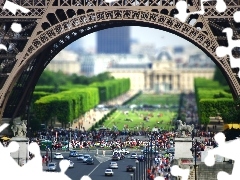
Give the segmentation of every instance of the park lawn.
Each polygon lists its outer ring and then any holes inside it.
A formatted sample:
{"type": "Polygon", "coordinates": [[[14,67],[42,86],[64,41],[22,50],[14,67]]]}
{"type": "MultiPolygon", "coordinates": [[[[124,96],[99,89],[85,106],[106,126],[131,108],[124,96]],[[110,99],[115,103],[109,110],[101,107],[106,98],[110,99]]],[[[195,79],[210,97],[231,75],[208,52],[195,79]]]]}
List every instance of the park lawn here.
{"type": "Polygon", "coordinates": [[[135,127],[139,127],[138,131],[139,130],[141,130],[143,126],[144,127],[145,131],[147,127],[151,128],[148,130],[153,130],[151,129],[155,127],[160,128],[166,130],[170,130],[173,126],[169,123],[177,116],[177,112],[171,111],[165,109],[163,110],[148,111],[138,110],[132,111],[128,111],[128,114],[124,114],[124,111],[120,110],[115,111],[103,124],[103,126],[107,128],[112,129],[114,124],[121,132],[123,129],[124,125],[128,125],[129,129],[132,130],[137,130],[135,127]],[[149,115],[152,115],[152,117],[149,116],[149,120],[148,122],[144,120],[143,119],[149,115]],[[127,119],[131,119],[133,121],[125,120],[127,119]],[[158,114],[162,114],[161,118],[158,114]]]}
{"type": "Polygon", "coordinates": [[[160,105],[158,104],[165,105],[179,105],[180,95],[178,94],[161,94],[163,95],[157,94],[141,94],[141,95],[129,102],[128,104],[133,104],[140,105],[144,104],[153,105],[160,105]]]}

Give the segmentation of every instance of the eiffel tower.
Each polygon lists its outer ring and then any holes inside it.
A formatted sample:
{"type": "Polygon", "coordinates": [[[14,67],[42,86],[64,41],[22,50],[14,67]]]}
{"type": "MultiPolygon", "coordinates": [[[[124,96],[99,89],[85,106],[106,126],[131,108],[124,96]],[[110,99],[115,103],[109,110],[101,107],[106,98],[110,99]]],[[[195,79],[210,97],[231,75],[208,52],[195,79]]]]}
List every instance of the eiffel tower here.
{"type": "MultiPolygon", "coordinates": [[[[222,58],[217,57],[215,51],[218,46],[228,46],[226,34],[221,31],[228,26],[233,29],[233,39],[239,39],[239,25],[233,19],[233,14],[240,8],[239,1],[235,0],[226,0],[227,10],[222,13],[218,13],[215,6],[216,0],[204,2],[204,7],[205,11],[204,15],[193,14],[188,16],[187,20],[183,23],[173,16],[178,13],[176,6],[177,0],[120,0],[109,3],[103,0],[13,0],[10,2],[31,10],[27,13],[23,13],[19,9],[15,15],[7,9],[2,9],[7,0],[0,0],[0,43],[7,47],[7,51],[0,49],[0,110],[1,118],[14,118],[25,112],[30,102],[31,95],[38,80],[44,69],[54,57],[64,48],[74,41],[84,36],[97,31],[112,27],[125,26],[144,26],[167,31],[177,35],[191,42],[205,52],[221,70],[228,82],[234,98],[237,99],[240,94],[239,78],[237,76],[238,68],[231,69],[228,55],[222,58]],[[19,34],[10,29],[13,22],[21,23],[23,29],[19,34]]],[[[194,0],[187,0],[188,8],[187,12],[193,12],[201,10],[201,6],[200,1],[194,0]]],[[[239,49],[235,48],[233,52],[234,57],[238,57],[239,53],[239,49]]]]}

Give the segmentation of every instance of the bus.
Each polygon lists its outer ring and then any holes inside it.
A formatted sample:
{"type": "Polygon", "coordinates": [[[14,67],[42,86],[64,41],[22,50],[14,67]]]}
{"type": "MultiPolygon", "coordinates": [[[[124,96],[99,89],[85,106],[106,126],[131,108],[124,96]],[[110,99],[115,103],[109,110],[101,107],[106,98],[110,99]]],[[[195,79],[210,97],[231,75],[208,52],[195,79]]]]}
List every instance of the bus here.
{"type": "Polygon", "coordinates": [[[46,140],[44,140],[40,142],[40,150],[43,151],[45,151],[48,147],[50,149],[52,145],[52,141],[46,140]]]}

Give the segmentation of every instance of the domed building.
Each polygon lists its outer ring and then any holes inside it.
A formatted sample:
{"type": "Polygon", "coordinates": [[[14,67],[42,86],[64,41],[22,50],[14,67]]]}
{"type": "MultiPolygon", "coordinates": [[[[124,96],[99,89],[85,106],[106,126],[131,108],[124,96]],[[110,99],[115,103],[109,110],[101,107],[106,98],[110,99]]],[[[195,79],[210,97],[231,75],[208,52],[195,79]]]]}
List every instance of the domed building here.
{"type": "Polygon", "coordinates": [[[171,51],[163,50],[156,56],[156,58],[152,63],[152,69],[148,70],[148,72],[146,73],[148,81],[147,85],[146,83],[148,89],[152,89],[157,92],[164,92],[177,91],[178,87],[178,83],[177,82],[179,77],[179,73],[176,66],[176,62],[174,61],[173,56],[170,52],[171,51]]]}

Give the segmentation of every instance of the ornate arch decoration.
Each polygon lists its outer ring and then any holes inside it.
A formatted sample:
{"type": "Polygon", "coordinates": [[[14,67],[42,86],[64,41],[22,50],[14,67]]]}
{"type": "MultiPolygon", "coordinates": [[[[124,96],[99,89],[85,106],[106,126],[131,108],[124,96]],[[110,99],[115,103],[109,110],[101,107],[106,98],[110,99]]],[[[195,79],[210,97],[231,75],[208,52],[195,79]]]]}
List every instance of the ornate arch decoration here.
{"type": "MultiPolygon", "coordinates": [[[[134,26],[145,26],[165,30],[184,38],[198,47],[206,53],[222,71],[228,82],[233,95],[236,99],[240,94],[240,87],[238,81],[229,64],[229,58],[218,58],[215,53],[215,51],[218,46],[217,42],[205,31],[199,30],[189,24],[180,22],[178,19],[166,15],[153,12],[148,12],[140,10],[121,10],[117,9],[115,10],[106,10],[95,12],[90,11],[89,13],[77,15],[51,26],[47,23],[41,24],[42,28],[37,34],[26,46],[21,54],[17,58],[17,62],[3,87],[0,97],[0,104],[5,107],[7,100],[15,82],[16,82],[24,68],[26,68],[29,63],[40,54],[59,40],[66,37],[66,35],[83,28],[89,29],[89,32],[94,32],[98,30],[97,27],[102,24],[101,30],[111,27],[129,25],[134,26]]],[[[58,52],[63,48],[58,48],[58,52]]],[[[69,41],[70,45],[73,41],[69,41]]],[[[88,33],[84,35],[90,34],[88,33]]]]}

